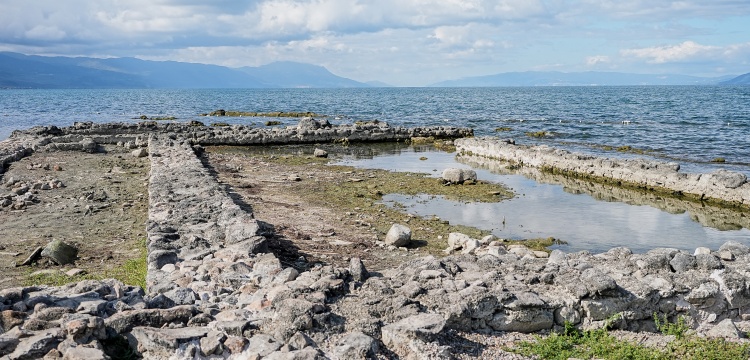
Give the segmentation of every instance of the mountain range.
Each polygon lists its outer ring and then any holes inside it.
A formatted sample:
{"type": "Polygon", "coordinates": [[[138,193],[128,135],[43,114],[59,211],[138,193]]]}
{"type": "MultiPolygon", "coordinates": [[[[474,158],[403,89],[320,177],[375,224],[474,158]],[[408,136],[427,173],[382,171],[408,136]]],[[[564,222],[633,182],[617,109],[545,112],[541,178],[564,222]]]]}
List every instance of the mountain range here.
{"type": "MultiPolygon", "coordinates": [[[[230,88],[329,88],[390,87],[386,83],[375,81],[365,83],[335,75],[322,66],[286,61],[276,62],[257,67],[232,68],[215,65],[169,61],[153,61],[129,58],[52,57],[6,52],[0,52],[0,88],[230,88]]],[[[444,81],[429,85],[437,87],[547,86],[683,85],[750,85],[750,73],[738,76],[706,77],[668,74],[640,74],[609,72],[531,72],[512,72],[444,81]]]]}
{"type": "Polygon", "coordinates": [[[232,68],[214,65],[168,61],[150,61],[133,58],[112,58],[106,59],[82,57],[55,57],[37,56],[6,52],[0,52],[0,88],[299,88],[303,87],[322,88],[371,87],[371,85],[335,75],[323,67],[295,62],[277,62],[258,67],[232,68]]]}

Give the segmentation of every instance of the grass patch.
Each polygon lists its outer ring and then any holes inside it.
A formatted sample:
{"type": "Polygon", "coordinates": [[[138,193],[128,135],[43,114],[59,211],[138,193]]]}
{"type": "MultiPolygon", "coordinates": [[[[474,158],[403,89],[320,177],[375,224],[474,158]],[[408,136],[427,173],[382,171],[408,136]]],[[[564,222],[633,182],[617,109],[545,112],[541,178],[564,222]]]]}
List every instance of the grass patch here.
{"type": "Polygon", "coordinates": [[[661,321],[655,316],[656,325],[667,335],[675,335],[675,339],[662,348],[654,348],[638,345],[624,340],[620,340],[610,334],[606,327],[601,329],[582,331],[567,322],[563,330],[544,337],[537,337],[536,341],[530,342],[522,342],[506,350],[527,356],[537,356],[542,359],[567,359],[571,358],[586,359],[682,359],[719,359],[723,360],[746,359],[750,356],[750,344],[731,343],[723,339],[709,339],[684,335],[687,328],[683,321],[672,324],[661,321]]]}
{"type": "Polygon", "coordinates": [[[128,285],[139,286],[146,289],[147,260],[147,252],[145,238],[139,244],[140,255],[136,258],[126,260],[122,266],[113,268],[101,274],[88,274],[73,276],[68,276],[64,273],[60,271],[36,273],[35,269],[32,267],[28,270],[28,274],[24,278],[23,286],[41,285],[60,286],[84,280],[100,280],[110,278],[114,278],[128,285]]]}
{"type": "Polygon", "coordinates": [[[456,148],[451,140],[441,140],[431,136],[432,137],[412,137],[407,143],[417,146],[422,145],[430,145],[435,148],[449,153],[452,153],[456,151],[456,148]]]}
{"type": "Polygon", "coordinates": [[[527,247],[532,250],[550,252],[549,247],[556,245],[564,245],[568,242],[552,237],[546,238],[539,238],[520,240],[509,240],[504,243],[506,245],[523,245],[527,247]]]}
{"type": "Polygon", "coordinates": [[[127,260],[122,266],[112,269],[104,274],[103,278],[114,278],[121,281],[125,284],[139,286],[146,290],[147,260],[147,252],[146,241],[144,238],[140,243],[139,251],[140,251],[139,257],[127,260]]]}

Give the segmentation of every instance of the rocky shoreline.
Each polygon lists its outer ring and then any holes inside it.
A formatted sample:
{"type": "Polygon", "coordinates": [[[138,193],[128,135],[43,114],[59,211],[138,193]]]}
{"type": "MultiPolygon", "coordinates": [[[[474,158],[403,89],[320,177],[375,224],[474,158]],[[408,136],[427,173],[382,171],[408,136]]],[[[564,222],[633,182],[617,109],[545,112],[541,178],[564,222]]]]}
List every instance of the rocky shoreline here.
{"type": "MultiPolygon", "coordinates": [[[[737,339],[750,329],[750,285],[747,271],[750,260],[750,246],[730,242],[717,249],[698,248],[693,254],[673,249],[657,249],[639,255],[620,247],[601,254],[553,252],[547,257],[520,246],[506,247],[500,242],[451,234],[451,255],[441,258],[423,257],[380,272],[369,272],[358,258],[352,258],[348,267],[316,266],[304,272],[283,265],[275,255],[266,251],[267,226],[254,218],[252,212],[240,206],[201,161],[202,145],[279,143],[286,137],[291,142],[406,140],[414,136],[444,138],[467,136],[471,130],[442,127],[415,129],[392,128],[384,124],[330,126],[305,119],[297,128],[253,130],[240,127],[221,129],[180,124],[78,124],[70,128],[39,128],[17,133],[0,145],[3,168],[34,151],[96,151],[100,144],[117,144],[133,150],[132,156],[149,156],[148,272],[146,289],[110,280],[81,282],[61,287],[38,286],[0,290],[0,359],[54,358],[75,359],[106,359],[104,348],[117,344],[147,359],[274,359],[451,358],[461,351],[445,341],[445,332],[534,332],[557,329],[568,323],[591,329],[607,324],[630,331],[655,331],[654,315],[674,320],[681,316],[701,334],[737,339]]],[[[456,140],[459,149],[468,149],[473,139],[456,140]]]]}

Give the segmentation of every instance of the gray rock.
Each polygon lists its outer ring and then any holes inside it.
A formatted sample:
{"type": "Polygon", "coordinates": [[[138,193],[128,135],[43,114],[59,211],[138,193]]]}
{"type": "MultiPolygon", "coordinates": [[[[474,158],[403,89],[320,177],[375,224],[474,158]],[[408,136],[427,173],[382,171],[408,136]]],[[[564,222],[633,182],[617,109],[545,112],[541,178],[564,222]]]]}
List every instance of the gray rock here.
{"type": "Polygon", "coordinates": [[[505,310],[497,312],[488,323],[495,331],[502,331],[528,333],[551,328],[554,323],[553,313],[548,309],[533,308],[531,309],[524,309],[515,311],[511,310],[505,310]]]}
{"type": "Polygon", "coordinates": [[[242,355],[246,355],[250,358],[255,355],[262,357],[265,357],[281,348],[282,344],[275,340],[272,336],[265,334],[257,334],[250,338],[247,347],[247,351],[242,355]]]}
{"type": "Polygon", "coordinates": [[[444,181],[455,184],[462,184],[468,180],[477,181],[477,176],[474,170],[461,169],[453,168],[448,168],[443,171],[441,176],[444,181]]]}
{"type": "Polygon", "coordinates": [[[81,314],[74,314],[65,317],[62,323],[62,328],[65,332],[67,338],[77,343],[82,344],[88,343],[94,339],[99,340],[106,339],[106,333],[104,324],[104,320],[100,317],[81,314]]]}
{"type": "Polygon", "coordinates": [[[193,341],[197,342],[208,334],[209,329],[202,327],[193,327],[177,328],[171,329],[167,328],[163,329],[150,327],[134,327],[126,336],[131,347],[135,349],[143,358],[156,359],[160,358],[167,359],[174,355],[176,350],[182,345],[193,341]]]}
{"type": "Polygon", "coordinates": [[[747,176],[742,173],[729,171],[722,169],[720,169],[709,175],[715,183],[729,189],[735,189],[747,182],[747,176]]]}
{"type": "Polygon", "coordinates": [[[178,259],[177,255],[174,251],[168,250],[153,250],[149,252],[148,259],[149,269],[161,269],[164,265],[176,263],[178,259]]]}
{"type": "Polygon", "coordinates": [[[131,152],[131,154],[133,157],[140,158],[147,157],[148,155],[148,150],[144,148],[140,148],[131,152]]]}
{"type": "Polygon", "coordinates": [[[101,349],[86,347],[79,346],[66,349],[62,360],[106,360],[111,359],[101,349]]]}
{"type": "Polygon", "coordinates": [[[316,157],[323,158],[327,158],[328,156],[328,152],[322,149],[316,148],[314,151],[314,156],[316,157]]]}
{"type": "Polygon", "coordinates": [[[35,332],[32,336],[21,339],[20,343],[16,346],[14,351],[6,356],[8,360],[36,359],[40,359],[50,351],[56,348],[62,339],[61,333],[57,330],[44,330],[46,331],[35,332]]]}
{"type": "Polygon", "coordinates": [[[311,329],[313,325],[313,311],[315,304],[306,300],[294,299],[286,299],[274,305],[276,310],[272,319],[272,327],[275,338],[284,341],[288,340],[292,335],[298,331],[311,329]]]}
{"type": "Polygon", "coordinates": [[[712,254],[700,254],[695,256],[697,268],[703,270],[711,270],[724,268],[721,262],[717,257],[712,254]]]}
{"type": "Polygon", "coordinates": [[[299,130],[316,130],[320,128],[321,128],[321,124],[318,121],[311,117],[303,117],[299,122],[297,126],[298,131],[299,130]]]}
{"type": "Polygon", "coordinates": [[[175,289],[171,290],[164,294],[166,297],[172,300],[174,305],[191,305],[196,301],[197,297],[194,291],[190,289],[180,287],[175,289]]]}
{"type": "Polygon", "coordinates": [[[453,232],[454,233],[449,233],[447,238],[448,246],[445,250],[446,254],[456,250],[463,248],[466,244],[468,242],[472,240],[469,236],[461,233],[453,232]]]}
{"type": "Polygon", "coordinates": [[[722,245],[719,249],[719,251],[726,251],[730,252],[733,256],[738,257],[745,255],[750,253],[750,247],[742,243],[734,241],[728,241],[722,245]]]}
{"type": "Polygon", "coordinates": [[[370,359],[375,357],[379,350],[377,341],[373,338],[361,332],[353,332],[350,333],[340,340],[338,346],[334,350],[334,354],[338,359],[345,360],[370,359]]]}
{"type": "Polygon", "coordinates": [[[349,271],[352,277],[355,281],[362,282],[366,280],[369,274],[363,263],[361,259],[357,257],[350,259],[349,271]]]}
{"type": "Polygon", "coordinates": [[[686,253],[680,252],[675,255],[669,263],[673,270],[679,273],[694,269],[698,265],[695,257],[686,253]]]}
{"type": "Polygon", "coordinates": [[[200,339],[200,345],[201,351],[204,356],[209,356],[215,354],[221,354],[223,351],[223,342],[228,337],[224,333],[217,331],[209,331],[207,335],[200,339]]]}
{"type": "Polygon", "coordinates": [[[406,246],[410,243],[411,239],[411,229],[404,225],[394,223],[386,235],[384,242],[388,245],[392,245],[397,247],[401,247],[406,246]]]}
{"type": "Polygon", "coordinates": [[[589,296],[600,295],[613,295],[617,289],[617,284],[611,277],[599,269],[594,268],[590,268],[583,271],[580,278],[581,283],[585,286],[588,291],[589,296]]]}
{"type": "Polygon", "coordinates": [[[121,334],[131,331],[132,328],[145,326],[159,328],[169,323],[185,325],[192,317],[197,310],[192,306],[177,306],[169,309],[147,309],[116,313],[105,320],[105,325],[107,329],[108,333],[121,334]]]}
{"type": "Polygon", "coordinates": [[[59,240],[53,240],[45,246],[41,253],[41,256],[51,258],[57,265],[65,265],[74,262],[77,257],[78,249],[59,240]]]}
{"type": "Polygon", "coordinates": [[[93,139],[89,138],[85,138],[79,142],[80,148],[81,146],[81,151],[87,152],[89,153],[93,153],[97,152],[98,148],[98,145],[93,139]]]}
{"type": "Polygon", "coordinates": [[[715,326],[710,329],[706,334],[707,337],[715,338],[734,339],[744,338],[744,333],[739,330],[735,324],[731,319],[724,319],[715,326]]]}
{"type": "Polygon", "coordinates": [[[441,332],[445,325],[445,321],[441,315],[437,314],[419,314],[403,319],[398,322],[384,326],[381,330],[383,343],[388,347],[400,347],[412,339],[418,339],[428,341],[435,335],[441,332]]]}

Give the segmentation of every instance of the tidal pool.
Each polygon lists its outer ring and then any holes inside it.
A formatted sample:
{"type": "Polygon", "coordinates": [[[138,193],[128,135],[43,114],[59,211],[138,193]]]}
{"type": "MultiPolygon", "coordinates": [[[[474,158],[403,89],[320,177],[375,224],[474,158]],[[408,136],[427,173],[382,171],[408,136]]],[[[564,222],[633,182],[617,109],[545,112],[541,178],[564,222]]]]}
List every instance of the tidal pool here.
{"type": "Polygon", "coordinates": [[[443,169],[450,167],[474,169],[480,180],[505,184],[517,194],[513,199],[495,203],[461,203],[430,195],[410,196],[390,194],[383,196],[383,203],[392,207],[403,207],[406,212],[421,216],[437,216],[452,223],[471,226],[490,231],[499,238],[518,239],[555,237],[569,244],[555,247],[567,252],[586,250],[597,253],[620,245],[639,253],[658,247],[669,247],[692,251],[697,247],[705,246],[714,250],[727,241],[732,240],[750,245],[750,214],[731,209],[718,208],[657,195],[543,173],[533,168],[509,169],[505,163],[477,157],[463,157],[426,147],[401,147],[393,146],[373,151],[351,149],[352,153],[339,163],[356,167],[427,173],[439,178],[443,169]]]}

